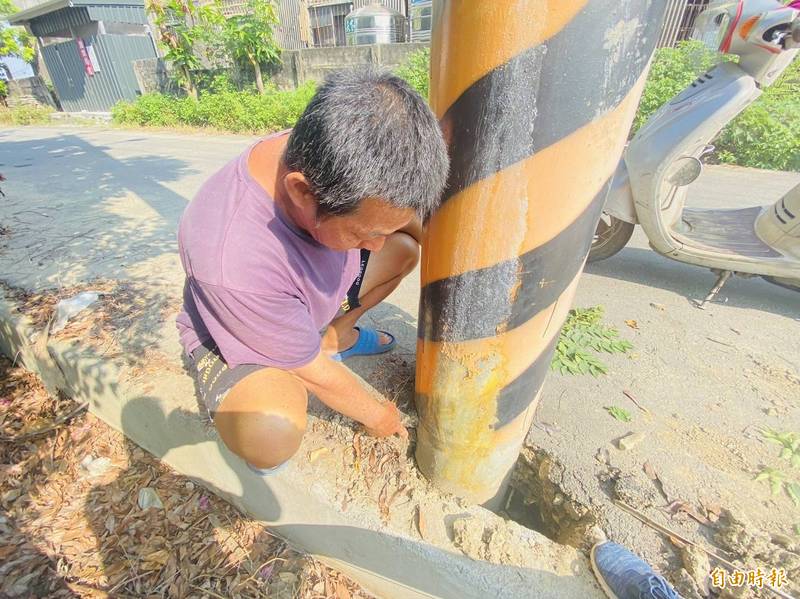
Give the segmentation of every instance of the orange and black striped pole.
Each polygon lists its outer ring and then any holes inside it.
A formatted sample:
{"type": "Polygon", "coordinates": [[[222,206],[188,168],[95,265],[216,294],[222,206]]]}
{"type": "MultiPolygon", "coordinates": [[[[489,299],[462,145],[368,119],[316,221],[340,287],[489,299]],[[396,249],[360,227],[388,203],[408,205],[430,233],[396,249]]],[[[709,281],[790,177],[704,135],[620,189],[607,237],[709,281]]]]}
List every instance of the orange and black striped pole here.
{"type": "Polygon", "coordinates": [[[420,422],[416,455],[421,470],[440,488],[482,504],[499,497],[528,430],[561,327],[569,310],[610,182],[622,151],[642,91],[646,71],[660,28],[665,2],[658,0],[441,0],[436,6],[431,72],[431,103],[442,124],[450,148],[451,172],[443,204],[428,226],[423,246],[416,389],[420,422]]]}

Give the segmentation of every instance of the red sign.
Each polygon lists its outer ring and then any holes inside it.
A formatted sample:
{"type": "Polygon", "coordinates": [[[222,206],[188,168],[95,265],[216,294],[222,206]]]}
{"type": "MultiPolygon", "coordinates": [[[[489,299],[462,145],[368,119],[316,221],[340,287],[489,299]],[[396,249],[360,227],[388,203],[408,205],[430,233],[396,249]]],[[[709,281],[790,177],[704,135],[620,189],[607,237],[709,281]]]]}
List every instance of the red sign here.
{"type": "Polygon", "coordinates": [[[95,74],[95,70],[92,64],[92,62],[84,42],[81,38],[76,38],[79,53],[83,62],[85,70],[87,75],[92,76],[95,74]]]}

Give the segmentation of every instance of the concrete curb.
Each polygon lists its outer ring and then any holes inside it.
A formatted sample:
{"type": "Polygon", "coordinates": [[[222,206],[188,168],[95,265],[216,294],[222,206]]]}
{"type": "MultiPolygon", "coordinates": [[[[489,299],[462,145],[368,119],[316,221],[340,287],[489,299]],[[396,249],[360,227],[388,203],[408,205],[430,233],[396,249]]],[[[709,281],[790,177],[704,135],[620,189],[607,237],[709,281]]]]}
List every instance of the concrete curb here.
{"type": "Polygon", "coordinates": [[[346,512],[336,500],[338,489],[313,471],[324,466],[297,459],[278,475],[267,478],[257,476],[219,442],[191,406],[195,404],[193,383],[187,375],[178,373],[159,375],[157,391],[147,394],[126,382],[121,366],[71,342],[31,340],[33,330],[8,299],[0,297],[0,351],[40,375],[50,392],[60,390],[88,402],[93,413],[181,473],[194,479],[256,519],[268,522],[271,530],[292,544],[342,571],[380,597],[400,599],[430,597],[461,599],[466,597],[541,598],[572,597],[591,598],[604,596],[594,581],[586,557],[571,547],[558,545],[538,533],[508,522],[479,507],[460,505],[451,498],[438,497],[443,531],[458,518],[480,528],[496,544],[494,551],[456,547],[446,532],[433,539],[435,544],[422,539],[414,526],[407,525],[421,504],[415,497],[408,507],[404,526],[381,520],[377,507],[351,506],[346,512]],[[481,559],[470,559],[465,552],[481,559]]]}

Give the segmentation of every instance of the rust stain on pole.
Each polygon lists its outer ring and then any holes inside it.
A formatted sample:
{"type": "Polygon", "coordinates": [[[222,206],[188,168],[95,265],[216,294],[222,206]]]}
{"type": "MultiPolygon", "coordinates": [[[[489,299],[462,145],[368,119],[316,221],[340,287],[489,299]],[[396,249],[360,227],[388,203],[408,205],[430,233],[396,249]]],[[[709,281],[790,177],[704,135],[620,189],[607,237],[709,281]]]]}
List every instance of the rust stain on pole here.
{"type": "Polygon", "coordinates": [[[480,503],[489,502],[500,494],[529,427],[559,333],[568,311],[603,204],[637,106],[665,7],[661,0],[443,0],[437,5],[432,46],[431,100],[450,146],[451,172],[443,206],[432,219],[423,242],[421,307],[417,358],[417,403],[420,416],[417,457],[421,470],[441,488],[480,503]]]}

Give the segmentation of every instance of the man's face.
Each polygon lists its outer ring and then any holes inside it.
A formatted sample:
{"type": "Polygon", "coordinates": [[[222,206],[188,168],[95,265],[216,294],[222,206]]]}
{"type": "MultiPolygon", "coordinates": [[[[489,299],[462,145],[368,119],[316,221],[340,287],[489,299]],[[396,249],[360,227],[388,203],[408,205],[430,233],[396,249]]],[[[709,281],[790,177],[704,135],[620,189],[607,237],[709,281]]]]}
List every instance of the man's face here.
{"type": "Polygon", "coordinates": [[[409,224],[415,215],[414,209],[396,208],[379,199],[366,198],[354,213],[343,216],[322,217],[311,233],[318,242],[334,250],[342,251],[356,248],[377,251],[382,248],[388,236],[409,224]]]}

